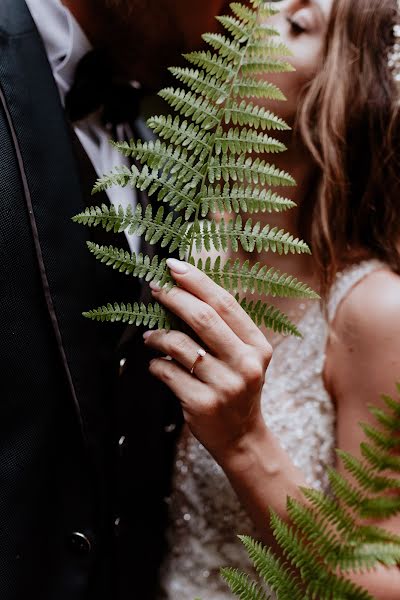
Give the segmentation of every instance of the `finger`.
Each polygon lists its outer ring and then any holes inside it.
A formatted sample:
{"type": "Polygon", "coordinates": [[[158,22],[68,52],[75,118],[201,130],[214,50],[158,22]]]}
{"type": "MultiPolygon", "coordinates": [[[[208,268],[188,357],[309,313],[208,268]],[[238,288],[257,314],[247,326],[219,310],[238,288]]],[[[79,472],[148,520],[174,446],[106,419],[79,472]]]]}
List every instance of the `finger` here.
{"type": "Polygon", "coordinates": [[[181,364],[189,373],[194,365],[194,373],[197,378],[203,382],[212,384],[217,381],[221,373],[223,366],[221,362],[210,354],[206,352],[187,335],[178,331],[171,331],[159,330],[145,333],[143,337],[146,345],[159,351],[169,356],[181,364]]]}
{"type": "Polygon", "coordinates": [[[175,280],[179,283],[180,287],[191,293],[201,300],[209,304],[221,317],[244,343],[256,346],[265,346],[266,342],[265,337],[249,316],[231,294],[213,281],[203,272],[188,263],[182,262],[175,259],[168,259],[167,263],[175,280]]]}
{"type": "Polygon", "coordinates": [[[206,398],[208,394],[208,386],[195,377],[191,375],[180,365],[171,361],[167,361],[162,359],[155,359],[150,362],[149,370],[151,374],[167,385],[180,401],[184,409],[189,409],[199,402],[203,397],[206,398]]]}
{"type": "Polygon", "coordinates": [[[213,355],[225,362],[234,363],[238,361],[245,351],[247,347],[243,343],[210,305],[200,300],[190,293],[176,286],[169,291],[156,289],[152,285],[154,297],[171,311],[188,324],[199,337],[213,355]]]}

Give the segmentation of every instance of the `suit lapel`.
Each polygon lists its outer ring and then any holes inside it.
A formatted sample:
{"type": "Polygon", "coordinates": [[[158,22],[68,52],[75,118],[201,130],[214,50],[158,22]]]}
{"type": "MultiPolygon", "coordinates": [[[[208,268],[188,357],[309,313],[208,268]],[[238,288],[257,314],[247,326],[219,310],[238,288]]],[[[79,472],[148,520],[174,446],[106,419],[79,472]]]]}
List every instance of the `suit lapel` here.
{"type": "Polygon", "coordinates": [[[41,39],[23,0],[2,0],[0,8],[0,77],[1,101],[9,123],[19,167],[24,193],[45,300],[61,360],[79,421],[84,431],[80,390],[87,388],[86,382],[82,381],[80,358],[85,349],[79,346],[83,337],[75,334],[82,318],[81,314],[91,297],[90,289],[85,290],[85,286],[90,286],[91,277],[82,277],[82,273],[91,272],[90,257],[84,241],[88,232],[72,223],[71,217],[82,210],[84,205],[69,134],[58,93],[41,39]],[[80,276],[75,275],[79,266],[80,276]]]}

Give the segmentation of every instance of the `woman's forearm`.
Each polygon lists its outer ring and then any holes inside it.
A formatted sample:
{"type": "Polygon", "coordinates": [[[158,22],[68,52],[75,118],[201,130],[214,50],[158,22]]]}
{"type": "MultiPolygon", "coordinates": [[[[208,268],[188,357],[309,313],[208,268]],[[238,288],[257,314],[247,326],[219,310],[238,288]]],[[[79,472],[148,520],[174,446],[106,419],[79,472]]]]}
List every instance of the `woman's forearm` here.
{"type": "MultiPolygon", "coordinates": [[[[224,455],[216,458],[224,470],[241,502],[258,530],[260,539],[279,553],[279,549],[271,540],[271,530],[269,524],[269,513],[270,509],[274,510],[282,519],[288,522],[289,518],[286,508],[286,500],[288,496],[300,501],[306,502],[298,487],[306,485],[304,475],[295,466],[274,436],[264,427],[260,425],[257,431],[246,440],[242,441],[240,447],[236,448],[224,455]]],[[[396,568],[385,568],[381,566],[371,572],[346,576],[353,582],[367,590],[377,600],[398,600],[400,596],[400,570],[396,568]]]]}
{"type": "Polygon", "coordinates": [[[239,445],[220,456],[215,457],[224,470],[241,502],[257,528],[261,539],[270,543],[271,537],[269,522],[269,510],[271,509],[287,522],[288,518],[286,507],[287,495],[299,500],[304,499],[298,487],[306,485],[304,475],[293,463],[288,455],[282,448],[276,439],[263,423],[260,423],[255,432],[240,441],[239,445]]]}

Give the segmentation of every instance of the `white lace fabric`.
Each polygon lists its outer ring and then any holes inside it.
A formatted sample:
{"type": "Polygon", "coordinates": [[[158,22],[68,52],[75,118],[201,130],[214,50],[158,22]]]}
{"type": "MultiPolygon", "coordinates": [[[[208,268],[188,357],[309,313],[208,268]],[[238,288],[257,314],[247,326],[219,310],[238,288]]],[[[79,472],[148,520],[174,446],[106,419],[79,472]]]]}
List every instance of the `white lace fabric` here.
{"type": "MultiPolygon", "coordinates": [[[[257,533],[246,513],[241,506],[224,473],[200,443],[186,431],[179,444],[173,482],[173,492],[168,501],[170,508],[170,525],[167,533],[169,552],[162,567],[160,600],[194,600],[197,596],[204,600],[232,600],[232,595],[218,573],[222,566],[236,567],[255,575],[245,551],[236,534],[249,534],[257,539],[257,533]]],[[[262,411],[266,422],[296,466],[303,471],[308,486],[327,491],[328,487],[326,467],[335,465],[335,412],[333,402],[323,384],[323,373],[328,326],[319,303],[315,301],[298,324],[304,338],[287,337],[275,350],[267,373],[262,395],[262,411]]],[[[328,304],[328,321],[332,321],[340,303],[354,286],[371,272],[383,266],[377,261],[366,261],[339,274],[331,292],[328,304]]]]}

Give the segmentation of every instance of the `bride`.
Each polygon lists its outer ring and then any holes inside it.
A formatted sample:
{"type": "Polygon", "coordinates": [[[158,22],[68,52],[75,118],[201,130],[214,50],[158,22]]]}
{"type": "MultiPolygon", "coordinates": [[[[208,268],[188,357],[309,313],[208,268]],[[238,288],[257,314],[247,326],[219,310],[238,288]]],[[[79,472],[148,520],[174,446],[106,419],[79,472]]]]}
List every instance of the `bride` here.
{"type": "MultiPolygon", "coordinates": [[[[199,346],[182,332],[146,332],[144,342],[174,360],[155,359],[149,370],[172,389],[181,401],[187,426],[179,444],[170,506],[169,553],[162,568],[161,597],[171,600],[224,600],[231,597],[218,574],[220,566],[250,567],[235,534],[248,533],[272,544],[268,521],[269,507],[286,519],[286,496],[301,497],[297,486],[308,485],[327,490],[326,465],[335,465],[335,447],[358,455],[361,434],[358,422],[369,420],[368,404],[377,402],[381,392],[392,393],[395,380],[400,380],[400,278],[399,233],[400,229],[399,126],[396,86],[387,60],[394,43],[393,29],[397,19],[397,0],[283,0],[273,21],[293,53],[296,73],[275,78],[289,100],[279,114],[295,126],[291,139],[284,140],[289,148],[276,165],[293,175],[299,184],[292,196],[299,209],[265,219],[308,240],[314,255],[279,256],[272,254],[254,258],[287,271],[321,292],[323,302],[280,299],[275,303],[298,323],[303,339],[280,338],[258,329],[231,296],[191,265],[171,259],[168,263],[178,286],[168,293],[153,286],[153,297],[185,320],[198,335],[208,352],[198,354],[199,346]]],[[[399,597],[400,581],[399,569],[385,569],[353,578],[379,600],[394,600],[399,597]]],[[[400,534],[400,518],[394,518],[379,524],[400,534]]]]}

